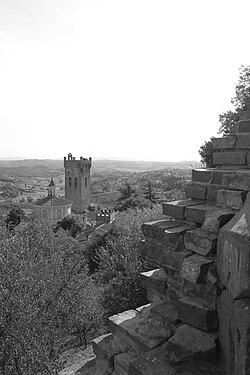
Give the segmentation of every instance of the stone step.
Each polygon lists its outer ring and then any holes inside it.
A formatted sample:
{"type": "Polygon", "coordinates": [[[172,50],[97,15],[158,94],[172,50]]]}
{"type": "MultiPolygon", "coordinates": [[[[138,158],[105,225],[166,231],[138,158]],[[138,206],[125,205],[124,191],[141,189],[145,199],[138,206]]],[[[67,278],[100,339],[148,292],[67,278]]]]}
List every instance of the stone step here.
{"type": "Polygon", "coordinates": [[[237,139],[236,135],[232,135],[234,136],[230,136],[219,138],[213,138],[212,145],[213,143],[213,149],[216,150],[223,150],[234,149],[236,145],[236,139],[237,139]]]}
{"type": "Polygon", "coordinates": [[[179,319],[184,323],[186,323],[191,326],[205,331],[212,331],[217,329],[217,318],[215,308],[208,306],[207,301],[198,298],[192,297],[185,297],[178,300],[177,303],[177,307],[179,319]]]}
{"type": "Polygon", "coordinates": [[[140,283],[142,287],[146,290],[147,290],[147,299],[152,302],[162,302],[167,301],[167,297],[166,290],[167,286],[166,283],[168,279],[167,275],[166,274],[163,270],[158,268],[159,269],[156,269],[141,273],[139,277],[140,283]]]}
{"type": "Polygon", "coordinates": [[[204,332],[196,328],[194,328],[186,324],[183,324],[178,328],[176,332],[168,341],[165,346],[168,360],[172,363],[178,363],[183,361],[187,361],[196,359],[209,361],[214,360],[215,362],[216,350],[216,335],[204,332]]]}
{"type": "Polygon", "coordinates": [[[234,151],[214,152],[213,155],[213,163],[214,165],[231,166],[238,166],[243,169],[243,166],[247,166],[247,152],[245,151],[238,151],[234,150],[234,151]]]}
{"type": "Polygon", "coordinates": [[[185,218],[185,213],[188,207],[198,205],[202,205],[206,202],[204,200],[200,200],[186,199],[188,200],[183,200],[168,202],[164,202],[162,206],[163,208],[163,214],[174,217],[176,219],[184,220],[185,218]]]}
{"type": "Polygon", "coordinates": [[[222,189],[217,191],[217,206],[224,208],[228,208],[236,210],[238,210],[242,208],[246,198],[247,193],[246,191],[234,190],[228,190],[222,189]]]}
{"type": "Polygon", "coordinates": [[[206,256],[210,256],[215,254],[217,242],[217,238],[216,234],[211,233],[203,229],[197,228],[197,229],[186,232],[184,236],[184,244],[186,248],[186,249],[201,255],[206,256]]]}
{"type": "Polygon", "coordinates": [[[115,335],[126,342],[131,348],[138,352],[143,352],[148,351],[158,346],[172,336],[174,332],[173,327],[168,327],[158,320],[151,318],[144,318],[138,311],[134,310],[129,310],[109,317],[108,323],[110,331],[115,335]]]}
{"type": "Polygon", "coordinates": [[[235,172],[231,171],[231,172],[232,173],[223,175],[222,181],[222,185],[226,188],[238,190],[249,191],[250,189],[250,171],[239,171],[235,172]]]}
{"type": "Polygon", "coordinates": [[[206,200],[207,192],[207,188],[208,184],[202,183],[193,182],[189,182],[186,187],[185,190],[186,198],[188,198],[200,200],[206,200]]]}
{"type": "Polygon", "coordinates": [[[187,207],[185,213],[185,217],[188,222],[192,222],[196,223],[201,224],[203,223],[205,219],[206,213],[210,211],[211,212],[218,210],[218,207],[213,205],[204,204],[201,204],[197,205],[191,205],[187,207]]]}
{"type": "Polygon", "coordinates": [[[184,222],[179,223],[181,222],[171,219],[164,219],[166,220],[161,220],[144,223],[142,225],[142,232],[145,237],[158,240],[159,241],[163,241],[166,228],[167,229],[179,227],[184,224],[182,223],[184,222]]]}
{"type": "Polygon", "coordinates": [[[178,316],[178,312],[175,306],[171,304],[166,302],[167,303],[156,304],[158,305],[153,305],[150,311],[150,316],[155,319],[160,321],[167,325],[171,324],[176,325],[179,321],[178,316]]]}
{"type": "Polygon", "coordinates": [[[109,333],[98,337],[92,340],[92,344],[93,350],[97,357],[106,359],[109,361],[117,354],[119,353],[128,351],[130,348],[126,343],[110,333],[109,333]]]}
{"type": "Polygon", "coordinates": [[[205,213],[205,220],[203,221],[202,228],[203,229],[209,232],[211,232],[215,234],[218,234],[219,230],[234,217],[235,213],[235,211],[222,209],[220,209],[213,211],[209,211],[205,213]]]}
{"type": "Polygon", "coordinates": [[[129,367],[130,363],[136,359],[136,356],[130,353],[131,352],[127,352],[125,353],[121,353],[115,356],[114,359],[114,370],[112,373],[112,375],[128,375],[129,371],[129,367]]]}
{"type": "Polygon", "coordinates": [[[213,260],[208,259],[203,256],[195,254],[184,259],[180,275],[182,278],[194,284],[198,284],[205,283],[209,266],[211,266],[213,262],[213,260]]]}

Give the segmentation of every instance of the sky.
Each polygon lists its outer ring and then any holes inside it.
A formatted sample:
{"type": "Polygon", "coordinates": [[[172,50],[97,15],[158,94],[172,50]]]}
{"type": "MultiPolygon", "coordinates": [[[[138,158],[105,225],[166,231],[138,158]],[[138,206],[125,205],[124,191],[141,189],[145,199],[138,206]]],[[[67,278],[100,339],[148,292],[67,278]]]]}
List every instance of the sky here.
{"type": "Polygon", "coordinates": [[[167,161],[199,160],[198,149],[204,141],[217,134],[219,127],[218,114],[232,108],[230,100],[234,95],[234,89],[238,79],[240,65],[246,65],[250,63],[249,31],[250,4],[248,0],[59,0],[0,0],[0,158],[16,158],[61,159],[70,152],[77,158],[82,157],[167,161]]]}

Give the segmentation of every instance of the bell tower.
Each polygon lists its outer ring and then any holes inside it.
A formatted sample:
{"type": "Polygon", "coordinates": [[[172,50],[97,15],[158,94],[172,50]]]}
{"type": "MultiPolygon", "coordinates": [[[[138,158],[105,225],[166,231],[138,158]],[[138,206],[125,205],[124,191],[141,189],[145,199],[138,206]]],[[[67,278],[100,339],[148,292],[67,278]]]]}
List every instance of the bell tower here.
{"type": "Polygon", "coordinates": [[[80,160],[76,160],[69,152],[68,158],[64,157],[65,179],[65,198],[73,202],[72,211],[79,214],[83,212],[86,208],[87,209],[90,203],[90,170],[92,162],[91,158],[87,159],[87,158],[80,157],[80,160]]]}

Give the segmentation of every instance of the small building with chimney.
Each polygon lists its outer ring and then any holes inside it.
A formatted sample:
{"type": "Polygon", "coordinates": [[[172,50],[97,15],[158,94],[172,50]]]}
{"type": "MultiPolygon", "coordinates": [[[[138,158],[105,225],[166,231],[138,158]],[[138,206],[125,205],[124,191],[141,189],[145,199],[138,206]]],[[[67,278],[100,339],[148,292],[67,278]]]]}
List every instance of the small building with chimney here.
{"type": "Polygon", "coordinates": [[[54,222],[62,220],[66,216],[71,215],[72,201],[56,196],[56,187],[52,177],[47,189],[48,193],[47,197],[39,199],[33,203],[35,217],[42,221],[50,222],[54,222]]]}

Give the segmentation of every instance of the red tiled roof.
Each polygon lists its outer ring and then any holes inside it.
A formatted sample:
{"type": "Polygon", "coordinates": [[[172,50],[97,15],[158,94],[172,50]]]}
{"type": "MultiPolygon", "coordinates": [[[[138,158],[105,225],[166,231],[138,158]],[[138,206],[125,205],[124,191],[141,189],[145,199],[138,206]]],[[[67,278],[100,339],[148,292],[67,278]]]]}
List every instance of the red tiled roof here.
{"type": "Polygon", "coordinates": [[[52,196],[48,196],[44,198],[42,198],[33,203],[34,205],[41,206],[60,206],[72,204],[72,202],[63,198],[59,197],[52,196]]]}

